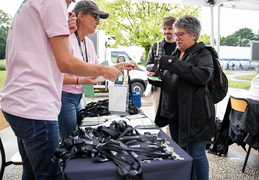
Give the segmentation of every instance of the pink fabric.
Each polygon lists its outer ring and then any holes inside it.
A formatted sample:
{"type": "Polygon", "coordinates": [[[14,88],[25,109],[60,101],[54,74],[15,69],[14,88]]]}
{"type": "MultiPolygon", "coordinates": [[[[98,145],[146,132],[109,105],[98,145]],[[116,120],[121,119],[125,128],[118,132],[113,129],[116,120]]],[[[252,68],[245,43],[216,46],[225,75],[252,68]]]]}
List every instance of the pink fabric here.
{"type": "MultiPolygon", "coordinates": [[[[94,46],[91,40],[87,37],[85,37],[85,40],[87,52],[88,58],[88,62],[94,64],[99,64],[99,63],[94,46]]],[[[75,57],[79,57],[78,58],[83,60],[82,54],[80,49],[76,35],[74,34],[75,33],[71,34],[69,38],[70,46],[72,53],[75,57]]],[[[83,87],[82,85],[77,85],[73,84],[69,85],[70,84],[64,84],[62,90],[69,93],[77,94],[81,94],[84,92],[83,87]]],[[[85,59],[85,46],[83,42],[81,42],[81,46],[84,57],[85,59]]],[[[67,75],[75,77],[79,77],[73,75],[67,74],[67,75]]]]}
{"type": "Polygon", "coordinates": [[[11,114],[22,117],[31,119],[56,120],[60,111],[61,103],[61,94],[63,79],[63,75],[58,68],[50,44],[49,38],[62,35],[69,35],[67,6],[65,0],[27,0],[18,11],[14,18],[10,28],[7,44],[6,59],[6,67],[8,72],[4,87],[1,93],[2,100],[1,101],[3,110],[11,114]]]}

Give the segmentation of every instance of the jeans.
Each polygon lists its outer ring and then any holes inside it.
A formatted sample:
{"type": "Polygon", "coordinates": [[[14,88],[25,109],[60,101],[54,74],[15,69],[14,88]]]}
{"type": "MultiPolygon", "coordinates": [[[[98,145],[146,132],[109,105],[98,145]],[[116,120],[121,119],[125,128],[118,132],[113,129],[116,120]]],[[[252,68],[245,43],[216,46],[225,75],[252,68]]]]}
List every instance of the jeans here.
{"type": "Polygon", "coordinates": [[[58,162],[53,162],[52,158],[54,151],[58,148],[59,144],[58,127],[58,121],[35,120],[18,117],[2,111],[4,116],[10,125],[12,129],[17,137],[19,151],[21,155],[23,164],[23,169],[22,180],[61,180],[61,170],[58,162]]]}
{"type": "MultiPolygon", "coordinates": [[[[203,141],[199,141],[189,142],[188,146],[186,147],[182,147],[182,149],[186,151],[194,160],[195,175],[197,180],[208,180],[209,178],[209,163],[206,154],[206,142],[205,140],[203,141]]],[[[177,143],[178,143],[178,136],[179,138],[178,131],[178,121],[174,120],[170,120],[172,121],[169,121],[169,126],[172,139],[177,143]]]]}
{"type": "Polygon", "coordinates": [[[82,94],[77,94],[69,93],[62,91],[62,95],[61,100],[62,104],[60,113],[58,117],[59,126],[59,130],[60,138],[62,139],[72,134],[72,133],[76,127],[77,123],[77,113],[82,109],[81,102],[82,94]]]}

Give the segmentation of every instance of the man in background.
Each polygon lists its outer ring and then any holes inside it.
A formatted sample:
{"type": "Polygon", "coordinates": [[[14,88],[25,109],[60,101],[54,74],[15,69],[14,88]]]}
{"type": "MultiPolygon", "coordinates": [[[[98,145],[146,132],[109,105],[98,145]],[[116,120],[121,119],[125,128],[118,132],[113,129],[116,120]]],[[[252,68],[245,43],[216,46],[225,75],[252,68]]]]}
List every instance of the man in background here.
{"type": "MultiPolygon", "coordinates": [[[[164,33],[164,38],[159,41],[154,42],[149,52],[146,65],[146,69],[148,72],[148,76],[156,76],[160,77],[162,76],[161,72],[159,72],[157,66],[156,68],[157,63],[155,61],[155,56],[166,55],[171,55],[174,50],[175,50],[176,46],[174,35],[174,32],[172,26],[173,24],[176,20],[176,18],[171,16],[167,16],[169,17],[164,17],[161,24],[163,35],[164,33]]],[[[152,86],[152,92],[154,108],[155,112],[157,112],[160,96],[161,87],[161,83],[162,82],[149,80],[149,82],[152,86]]]]}
{"type": "MultiPolygon", "coordinates": [[[[157,62],[156,64],[155,58],[156,56],[165,55],[171,55],[174,50],[175,50],[176,46],[174,35],[173,25],[177,18],[170,16],[164,18],[163,17],[161,26],[163,34],[164,34],[164,38],[159,41],[154,42],[149,52],[146,65],[146,69],[148,72],[148,76],[157,76],[162,79],[162,72],[159,71],[157,67],[157,62]]],[[[159,81],[153,81],[149,79],[149,84],[151,84],[151,92],[155,115],[157,111],[160,99],[161,85],[163,84],[159,81]]],[[[167,130],[165,129],[165,131],[169,131],[167,130]]]]}

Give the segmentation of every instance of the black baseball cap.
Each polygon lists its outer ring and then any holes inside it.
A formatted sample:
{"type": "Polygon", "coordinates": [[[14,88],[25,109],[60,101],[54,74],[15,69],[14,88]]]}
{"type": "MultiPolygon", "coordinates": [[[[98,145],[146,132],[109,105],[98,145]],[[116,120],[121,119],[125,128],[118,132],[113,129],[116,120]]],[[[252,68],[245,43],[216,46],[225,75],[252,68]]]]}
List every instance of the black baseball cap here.
{"type": "Polygon", "coordinates": [[[78,2],[77,3],[74,7],[72,11],[73,12],[77,15],[80,12],[91,12],[95,14],[100,15],[100,18],[105,19],[107,19],[109,15],[107,12],[101,11],[97,5],[92,1],[84,0],[82,0],[78,2]]]}

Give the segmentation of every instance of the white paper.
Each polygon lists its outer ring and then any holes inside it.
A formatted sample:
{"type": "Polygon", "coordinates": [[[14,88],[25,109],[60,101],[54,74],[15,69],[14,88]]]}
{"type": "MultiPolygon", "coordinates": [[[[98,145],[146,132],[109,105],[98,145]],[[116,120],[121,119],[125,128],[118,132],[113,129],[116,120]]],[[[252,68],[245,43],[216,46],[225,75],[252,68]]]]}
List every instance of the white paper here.
{"type": "Polygon", "coordinates": [[[132,115],[128,115],[124,117],[130,120],[140,118],[142,118],[146,117],[146,116],[142,114],[136,114],[132,115]]]}
{"type": "Polygon", "coordinates": [[[135,119],[131,119],[130,121],[132,126],[135,127],[139,125],[144,125],[142,126],[151,125],[153,124],[151,120],[148,118],[137,118],[135,119]]]}
{"type": "Polygon", "coordinates": [[[110,85],[109,88],[109,111],[112,112],[126,112],[127,110],[127,106],[128,90],[128,86],[124,85],[110,85]]]}

